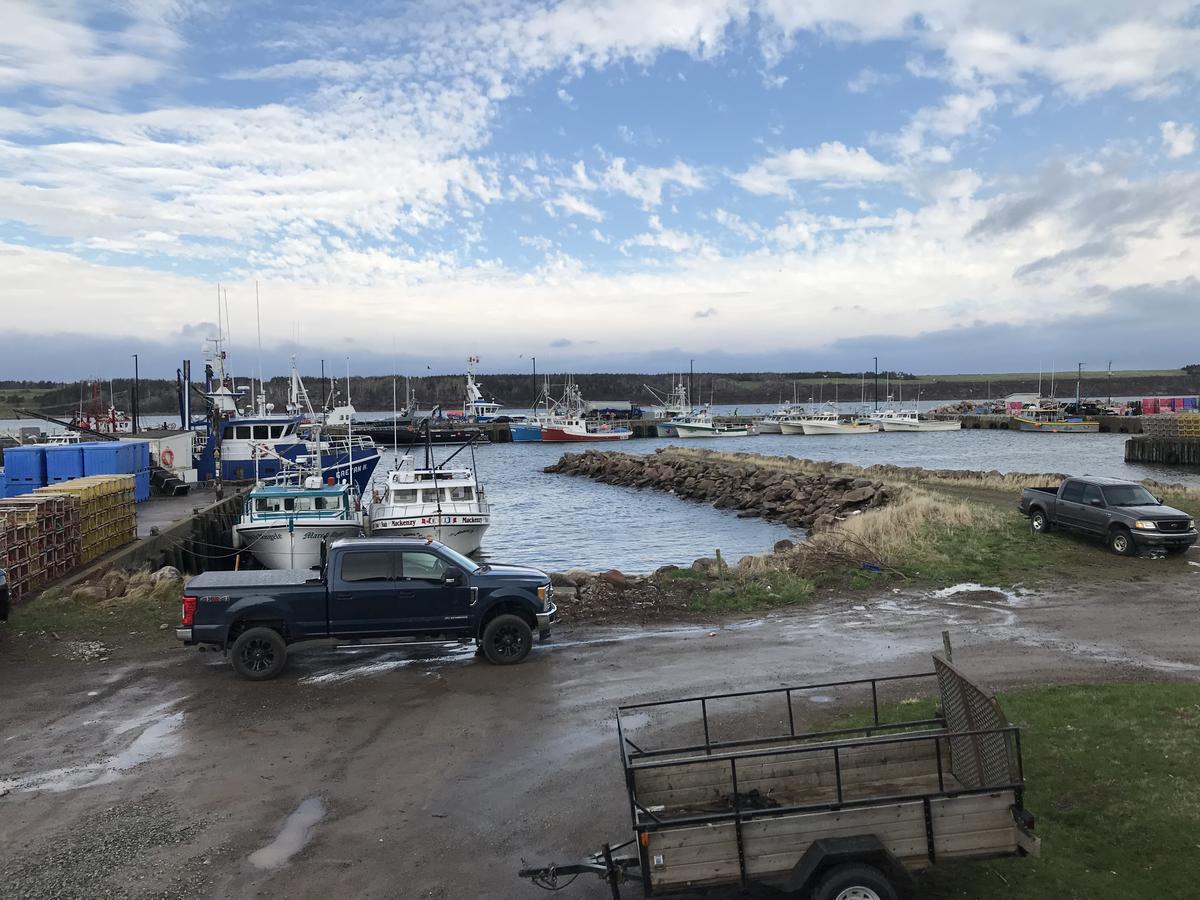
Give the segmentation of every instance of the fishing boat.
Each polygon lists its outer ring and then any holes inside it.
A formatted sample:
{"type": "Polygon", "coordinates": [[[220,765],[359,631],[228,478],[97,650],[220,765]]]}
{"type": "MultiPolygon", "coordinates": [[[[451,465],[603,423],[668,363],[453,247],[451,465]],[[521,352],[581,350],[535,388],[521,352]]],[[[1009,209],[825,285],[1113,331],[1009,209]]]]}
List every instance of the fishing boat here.
{"type": "Polygon", "coordinates": [[[736,437],[746,437],[756,433],[753,424],[738,424],[715,421],[710,412],[705,410],[692,416],[682,419],[675,420],[676,436],[682,439],[736,437]]]}
{"type": "Polygon", "coordinates": [[[656,419],[656,433],[658,437],[677,437],[676,423],[689,420],[694,412],[690,399],[687,385],[680,378],[680,382],[674,384],[669,394],[663,397],[647,384],[643,386],[659,402],[651,408],[652,418],[656,419]]]}
{"type": "Polygon", "coordinates": [[[944,432],[961,430],[961,420],[940,420],[921,417],[916,409],[893,412],[878,419],[871,418],[884,432],[944,432]]]}
{"type": "Polygon", "coordinates": [[[1021,414],[1010,417],[1011,424],[1019,431],[1045,433],[1099,433],[1099,422],[1081,417],[1068,416],[1059,408],[1038,407],[1031,409],[1027,407],[1021,414]]]}
{"type": "Polygon", "coordinates": [[[362,534],[362,519],[357,492],[350,482],[327,484],[317,475],[309,475],[301,485],[281,483],[274,484],[258,483],[247,496],[240,521],[232,528],[234,548],[248,550],[261,566],[270,569],[310,569],[320,566],[322,545],[343,538],[362,534]]]}
{"type": "Polygon", "coordinates": [[[812,410],[800,407],[797,414],[778,421],[783,435],[802,435],[808,433],[805,429],[805,425],[809,423],[834,425],[840,421],[840,414],[837,407],[833,403],[828,403],[820,410],[812,410]]]}
{"type": "Polygon", "coordinates": [[[472,465],[450,466],[450,459],[435,465],[428,455],[424,467],[416,469],[413,457],[405,455],[395,469],[390,470],[382,487],[374,489],[368,515],[371,536],[413,537],[438,541],[463,554],[478,552],[490,521],[490,506],[472,465]]]}
{"type": "Polygon", "coordinates": [[[463,417],[466,421],[476,423],[486,423],[492,421],[497,415],[502,405],[497,402],[487,400],[482,393],[481,384],[475,379],[475,368],[480,362],[479,357],[473,356],[468,358],[468,369],[466,378],[464,406],[462,412],[463,417]]]}
{"type": "Polygon", "coordinates": [[[802,417],[805,411],[803,405],[792,403],[780,407],[756,423],[756,430],[762,434],[783,434],[782,423],[783,421],[802,417]]]}
{"type": "Polygon", "coordinates": [[[616,426],[585,415],[586,405],[578,388],[572,381],[568,380],[563,398],[558,403],[555,414],[548,416],[541,424],[541,442],[610,442],[630,439],[632,435],[631,429],[616,426]]]}
{"type": "Polygon", "coordinates": [[[880,425],[874,422],[860,421],[850,421],[835,419],[831,421],[821,418],[803,421],[802,427],[804,435],[842,435],[872,433],[880,431],[880,425]]]}
{"type": "Polygon", "coordinates": [[[547,380],[534,402],[532,415],[509,419],[509,426],[512,442],[539,442],[542,438],[542,430],[547,421],[555,415],[560,413],[560,401],[551,398],[549,381],[547,380]]]}

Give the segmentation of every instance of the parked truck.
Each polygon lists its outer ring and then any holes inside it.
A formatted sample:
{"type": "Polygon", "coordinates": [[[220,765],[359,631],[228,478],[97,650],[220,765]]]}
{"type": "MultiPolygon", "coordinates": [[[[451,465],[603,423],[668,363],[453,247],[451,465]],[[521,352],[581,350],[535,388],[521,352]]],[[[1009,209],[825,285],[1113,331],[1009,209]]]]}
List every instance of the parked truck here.
{"type": "Polygon", "coordinates": [[[911,895],[914,871],[945,861],[1036,855],[1041,846],[1025,803],[1020,730],[1008,722],[997,702],[946,659],[934,655],[934,671],[633,704],[618,708],[616,725],[634,837],[619,846],[608,845],[581,862],[522,870],[518,875],[555,891],[580,874],[597,874],[618,899],[623,883],[638,883],[645,897],[692,892],[709,888],[763,884],[809,900],[897,900],[911,895]],[[816,699],[852,701],[866,711],[857,725],[804,732],[798,726],[816,699]],[[939,703],[925,718],[887,721],[880,707],[888,691],[904,696],[935,679],[939,703]]]}
{"type": "Polygon", "coordinates": [[[1067,478],[1057,487],[1037,487],[1024,489],[1018,509],[1029,518],[1031,531],[1036,535],[1056,529],[1067,530],[1102,539],[1118,555],[1133,555],[1150,549],[1173,554],[1183,553],[1196,543],[1198,536],[1194,520],[1188,513],[1165,505],[1144,486],[1139,483],[1104,477],[1085,476],[1067,478]]]}
{"type": "Polygon", "coordinates": [[[478,563],[437,542],[416,539],[356,538],[330,544],[320,569],[225,572],[212,571],[190,579],[185,586],[177,638],[186,644],[217,648],[229,654],[234,670],[245,679],[266,680],[281,674],[289,652],[301,643],[319,642],[336,646],[405,645],[428,643],[474,643],[489,662],[499,665],[520,664],[529,654],[535,632],[545,642],[558,613],[549,576],[539,570],[522,566],[478,563]]]}

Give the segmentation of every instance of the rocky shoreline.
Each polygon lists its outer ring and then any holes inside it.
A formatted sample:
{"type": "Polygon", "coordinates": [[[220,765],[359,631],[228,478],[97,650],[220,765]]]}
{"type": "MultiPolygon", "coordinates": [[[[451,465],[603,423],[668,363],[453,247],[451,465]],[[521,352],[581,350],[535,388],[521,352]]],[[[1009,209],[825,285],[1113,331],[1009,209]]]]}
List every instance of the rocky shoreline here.
{"type": "Polygon", "coordinates": [[[736,510],[739,517],[760,517],[813,533],[834,526],[838,520],[886,504],[897,496],[897,489],[874,479],[831,473],[793,474],[757,464],[751,459],[733,461],[711,458],[687,458],[663,455],[661,450],[653,454],[638,455],[619,452],[589,450],[578,454],[568,453],[543,471],[588,477],[604,483],[668,491],[686,499],[711,503],[715,508],[736,510]]]}

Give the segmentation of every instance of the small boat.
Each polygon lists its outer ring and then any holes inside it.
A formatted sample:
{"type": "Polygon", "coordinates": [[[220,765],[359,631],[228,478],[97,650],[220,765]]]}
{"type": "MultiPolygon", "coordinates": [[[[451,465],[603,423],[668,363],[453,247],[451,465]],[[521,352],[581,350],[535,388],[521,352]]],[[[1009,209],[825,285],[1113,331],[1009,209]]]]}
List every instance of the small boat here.
{"type": "Polygon", "coordinates": [[[877,423],[862,421],[838,421],[810,420],[803,423],[802,427],[804,435],[835,435],[858,434],[878,432],[881,428],[877,423]]]}
{"type": "Polygon", "coordinates": [[[643,386],[659,401],[657,405],[651,407],[652,416],[656,421],[656,432],[658,437],[676,437],[678,434],[675,426],[677,422],[689,420],[694,412],[690,399],[687,385],[681,380],[674,384],[670,393],[666,397],[659,394],[647,385],[643,386]]]}
{"type": "Polygon", "coordinates": [[[753,425],[717,422],[707,410],[684,419],[678,419],[673,422],[676,432],[676,437],[684,439],[718,437],[746,437],[756,433],[753,425]]]}
{"type": "Polygon", "coordinates": [[[821,411],[807,411],[802,407],[798,410],[796,415],[778,420],[782,435],[800,435],[808,433],[804,428],[807,423],[834,425],[840,421],[840,415],[836,406],[827,403],[825,408],[821,411]]]}
{"type": "Polygon", "coordinates": [[[616,441],[629,439],[633,434],[629,429],[616,427],[576,415],[550,417],[541,427],[541,442],[552,442],[616,441]]]}
{"type": "Polygon", "coordinates": [[[961,420],[941,420],[922,418],[916,409],[889,412],[877,419],[873,416],[868,419],[877,423],[884,432],[941,432],[961,430],[961,420]]]}
{"type": "Polygon", "coordinates": [[[464,466],[434,465],[427,454],[425,467],[417,469],[411,456],[404,456],[397,467],[389,472],[382,487],[374,489],[368,515],[369,530],[372,536],[412,537],[435,540],[464,555],[476,552],[490,523],[490,505],[472,467],[464,466]]]}
{"type": "Polygon", "coordinates": [[[261,565],[268,569],[310,569],[320,565],[322,545],[342,538],[359,536],[362,532],[362,517],[356,492],[352,483],[325,484],[319,475],[309,475],[302,484],[257,484],[246,497],[241,518],[232,528],[234,549],[247,549],[261,565]]]}
{"type": "Polygon", "coordinates": [[[509,427],[512,442],[538,442],[542,440],[542,420],[534,418],[529,418],[523,421],[510,420],[509,427]]]}
{"type": "Polygon", "coordinates": [[[1011,416],[1011,421],[1019,431],[1028,432],[1055,433],[1099,433],[1099,422],[1082,418],[1066,417],[1056,413],[1047,414],[1040,413],[1011,416]]]}

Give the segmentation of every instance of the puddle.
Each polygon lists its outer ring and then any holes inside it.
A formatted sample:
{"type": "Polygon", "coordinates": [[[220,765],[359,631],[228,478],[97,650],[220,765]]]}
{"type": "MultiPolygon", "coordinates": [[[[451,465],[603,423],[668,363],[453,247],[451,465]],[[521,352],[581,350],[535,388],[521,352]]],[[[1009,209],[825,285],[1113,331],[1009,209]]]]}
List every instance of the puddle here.
{"type": "Polygon", "coordinates": [[[391,654],[368,663],[306,676],[299,679],[297,683],[309,685],[330,685],[386,673],[402,668],[416,665],[437,666],[469,661],[475,656],[474,647],[461,647],[455,643],[453,650],[438,656],[418,656],[391,654]]]}
{"type": "MultiPolygon", "coordinates": [[[[0,793],[9,791],[18,792],[44,791],[58,793],[116,782],[134,768],[150,761],[175,755],[182,749],[182,736],[178,733],[183,721],[183,712],[176,712],[151,721],[128,747],[102,761],[78,766],[60,768],[0,781],[0,793]]],[[[134,726],[126,726],[113,731],[114,735],[124,734],[134,726]]]]}
{"type": "Polygon", "coordinates": [[[962,583],[950,587],[934,591],[929,595],[934,599],[945,599],[956,596],[969,595],[962,599],[995,600],[1002,600],[1009,603],[1019,603],[1021,599],[1021,593],[1017,590],[1007,590],[999,587],[987,586],[976,583],[962,583]]]}
{"type": "Polygon", "coordinates": [[[319,797],[311,797],[304,800],[285,820],[281,829],[272,842],[251,854],[247,860],[258,869],[273,869],[284,865],[310,841],[314,827],[325,817],[326,807],[319,797]]]}

